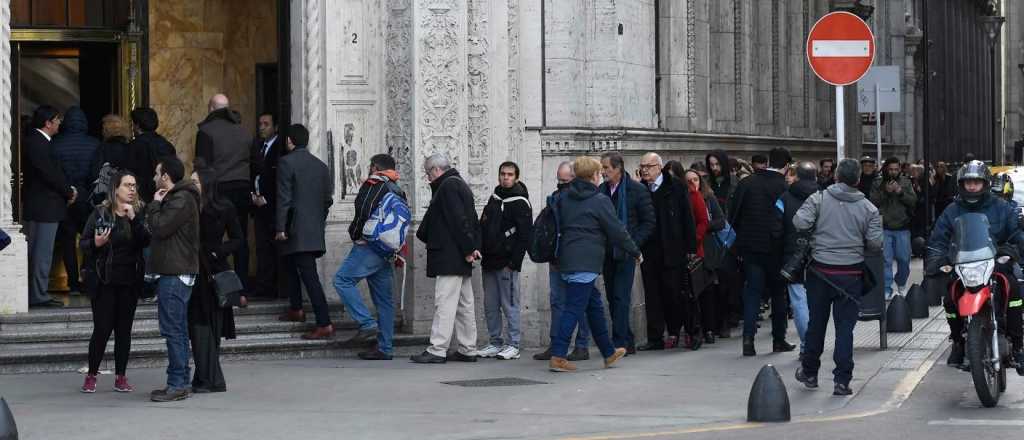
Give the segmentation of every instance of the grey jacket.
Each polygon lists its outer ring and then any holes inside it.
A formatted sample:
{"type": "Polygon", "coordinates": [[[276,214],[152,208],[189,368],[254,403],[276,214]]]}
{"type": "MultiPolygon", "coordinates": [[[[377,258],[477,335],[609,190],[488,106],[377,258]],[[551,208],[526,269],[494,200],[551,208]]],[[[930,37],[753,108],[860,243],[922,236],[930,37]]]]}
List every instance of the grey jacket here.
{"type": "Polygon", "coordinates": [[[812,260],[829,265],[852,265],[862,263],[866,251],[873,253],[880,251],[883,240],[882,222],[878,210],[857,188],[841,183],[837,183],[829,186],[825,191],[815,193],[808,197],[793,218],[793,224],[798,231],[805,231],[814,227],[812,251],[812,260]]]}
{"type": "Polygon", "coordinates": [[[326,252],[325,235],[326,219],[333,202],[333,186],[328,167],[303,146],[280,158],[278,173],[278,192],[275,223],[277,232],[286,232],[288,239],[277,246],[281,256],[312,251],[318,258],[326,252]]]}

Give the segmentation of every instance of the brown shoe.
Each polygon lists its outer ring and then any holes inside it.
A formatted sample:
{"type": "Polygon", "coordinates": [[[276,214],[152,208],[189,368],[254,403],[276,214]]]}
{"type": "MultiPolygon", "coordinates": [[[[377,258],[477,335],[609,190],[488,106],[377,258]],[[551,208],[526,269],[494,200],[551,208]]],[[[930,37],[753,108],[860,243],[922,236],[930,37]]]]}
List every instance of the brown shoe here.
{"type": "Polygon", "coordinates": [[[306,322],[305,314],[303,310],[295,310],[289,309],[287,312],[278,316],[278,321],[293,322],[306,322]]]}
{"type": "Polygon", "coordinates": [[[333,325],[329,324],[322,327],[317,327],[312,331],[301,336],[304,339],[310,340],[323,339],[327,339],[332,337],[334,333],[334,329],[333,325]]]}
{"type": "Polygon", "coordinates": [[[604,362],[605,368],[611,368],[612,365],[621,358],[625,356],[626,352],[626,348],[616,348],[613,354],[607,358],[606,357],[604,362]]]}
{"type": "Polygon", "coordinates": [[[575,372],[577,368],[573,363],[564,358],[552,356],[549,362],[549,370],[553,372],[575,372]]]}

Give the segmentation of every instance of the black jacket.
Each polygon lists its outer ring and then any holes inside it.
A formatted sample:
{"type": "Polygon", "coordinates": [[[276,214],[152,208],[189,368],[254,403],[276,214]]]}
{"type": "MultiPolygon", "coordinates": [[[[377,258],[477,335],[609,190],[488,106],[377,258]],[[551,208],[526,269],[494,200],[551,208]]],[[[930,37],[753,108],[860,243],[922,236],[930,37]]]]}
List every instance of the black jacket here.
{"type": "MultiPolygon", "coordinates": [[[[22,141],[23,203],[22,220],[49,223],[61,222],[67,215],[67,202],[73,195],[72,187],[68,182],[60,164],[54,156],[52,145],[38,129],[28,129],[22,141]]],[[[82,189],[78,189],[83,197],[88,196],[82,189]]]]}
{"type": "MultiPolygon", "coordinates": [[[[155,185],[153,181],[157,160],[166,156],[174,156],[177,154],[175,148],[167,139],[155,132],[144,132],[137,135],[129,144],[129,149],[139,155],[145,157],[146,164],[144,169],[140,169],[135,172],[138,178],[139,194],[144,202],[150,202],[155,191],[155,185]]],[[[141,168],[143,164],[136,165],[141,168]]]]}
{"type": "MultiPolygon", "coordinates": [[[[655,217],[649,189],[642,183],[631,178],[627,173],[623,173],[622,180],[616,190],[615,194],[611,194],[611,188],[608,182],[603,183],[597,188],[600,192],[610,198],[617,217],[621,219],[625,214],[627,229],[630,236],[638,247],[643,247],[651,236],[655,228],[655,217]]],[[[624,260],[627,256],[616,242],[609,244],[610,254],[606,255],[610,260],[619,261],[624,260]]]]}
{"type": "Polygon", "coordinates": [[[254,139],[251,149],[250,169],[252,192],[258,192],[268,201],[264,207],[254,208],[254,214],[273,217],[277,194],[277,180],[279,161],[284,154],[286,149],[283,135],[278,134],[264,157],[263,151],[264,145],[263,140],[258,138],[254,139]],[[256,190],[257,178],[259,182],[259,191],[256,190]]]}
{"type": "Polygon", "coordinates": [[[532,235],[532,209],[527,188],[522,182],[517,182],[514,187],[507,189],[497,185],[480,218],[482,235],[481,251],[483,258],[480,266],[486,270],[500,270],[507,267],[514,271],[521,271],[523,260],[532,235]],[[489,236],[487,231],[498,231],[497,236],[489,236]]]}
{"type": "Polygon", "coordinates": [[[693,212],[689,198],[689,190],[685,183],[673,177],[665,167],[662,172],[662,183],[652,195],[656,224],[653,235],[642,247],[645,265],[653,267],[669,267],[673,268],[685,266],[688,262],[687,254],[696,254],[696,227],[693,212]]]}
{"type": "Polygon", "coordinates": [[[596,186],[589,182],[577,178],[572,181],[566,189],[554,197],[554,203],[559,203],[560,221],[560,234],[558,268],[561,273],[585,272],[590,273],[602,273],[605,262],[605,251],[613,242],[624,251],[631,259],[640,255],[640,250],[616,215],[609,198],[598,190],[596,186]]]}
{"type": "Polygon", "coordinates": [[[354,201],[354,217],[349,226],[348,231],[350,238],[353,242],[363,238],[362,232],[366,222],[376,209],[381,199],[389,192],[394,192],[403,199],[408,200],[405,194],[396,183],[386,176],[379,174],[375,174],[366,180],[361,186],[354,201]]]}
{"type": "Polygon", "coordinates": [[[250,182],[250,160],[252,137],[240,124],[241,118],[238,113],[227,108],[223,108],[209,113],[205,120],[199,124],[199,128],[196,138],[195,156],[205,158],[207,164],[213,167],[216,171],[221,183],[240,181],[250,182]]]}
{"type": "Polygon", "coordinates": [[[472,191],[455,169],[451,169],[430,183],[432,196],[428,209],[416,234],[417,239],[425,243],[427,251],[427,263],[426,272],[428,277],[447,276],[471,276],[474,265],[466,262],[465,257],[480,249],[480,231],[472,191]]]}
{"type": "Polygon", "coordinates": [[[717,150],[710,153],[705,156],[705,166],[708,171],[707,181],[714,192],[715,196],[723,210],[727,207],[729,200],[734,188],[733,176],[731,174],[730,164],[727,154],[721,150],[717,150]],[[711,157],[715,157],[721,168],[721,174],[718,176],[712,176],[710,160],[711,157]]]}
{"type": "Polygon", "coordinates": [[[327,165],[305,148],[298,148],[281,158],[279,165],[278,192],[275,223],[277,232],[287,232],[288,239],[277,247],[281,255],[287,255],[305,252],[313,252],[318,257],[323,255],[326,251],[325,235],[326,219],[333,202],[333,185],[327,165]]]}
{"type": "Polygon", "coordinates": [[[221,335],[229,340],[235,337],[235,325],[232,307],[220,308],[216,302],[216,294],[212,280],[212,275],[232,268],[227,258],[245,244],[245,239],[234,206],[226,200],[222,199],[202,208],[200,215],[200,275],[197,279],[196,285],[189,302],[189,324],[209,325],[213,321],[214,314],[220,314],[222,318],[221,335]]]}
{"type": "Polygon", "coordinates": [[[781,197],[784,209],[783,220],[785,241],[783,254],[786,261],[796,251],[796,229],[793,223],[793,218],[806,199],[811,195],[819,190],[819,185],[818,181],[796,180],[781,197]]]}
{"type": "Polygon", "coordinates": [[[82,273],[86,288],[86,292],[92,299],[99,291],[97,286],[111,284],[136,286],[135,291],[141,291],[145,268],[145,261],[143,257],[143,250],[150,245],[150,234],[145,225],[145,211],[136,213],[135,220],[130,220],[125,217],[116,217],[107,207],[100,205],[89,215],[78,246],[83,256],[82,273]],[[114,225],[108,243],[100,248],[96,248],[94,239],[96,225],[99,218],[108,224],[114,225]]]}
{"type": "Polygon", "coordinates": [[[737,234],[736,247],[741,251],[763,254],[770,254],[781,250],[783,233],[782,216],[774,204],[786,189],[785,180],[782,174],[774,170],[760,169],[750,176],[740,181],[734,194],[728,212],[731,223],[737,234]]]}
{"type": "Polygon", "coordinates": [[[875,181],[878,178],[879,174],[877,171],[873,174],[861,174],[860,179],[857,185],[858,190],[862,192],[866,197],[870,197],[871,191],[875,181]]]}
{"type": "Polygon", "coordinates": [[[151,253],[148,262],[148,272],[163,275],[197,274],[199,270],[199,191],[190,180],[181,180],[165,196],[162,202],[154,202],[147,205],[145,222],[152,235],[151,242],[151,253]]]}
{"type": "Polygon", "coordinates": [[[84,113],[79,107],[75,106],[69,108],[66,114],[59,133],[53,138],[52,143],[55,156],[60,163],[69,184],[73,185],[80,190],[88,188],[91,183],[91,162],[100,141],[88,134],[88,122],[84,113]]]}
{"type": "Polygon", "coordinates": [[[135,143],[130,143],[124,137],[115,137],[109,139],[98,147],[92,161],[91,180],[95,180],[104,164],[109,163],[114,167],[131,171],[137,178],[138,192],[143,202],[150,203],[155,190],[154,178],[156,161],[149,148],[144,145],[135,143]]]}

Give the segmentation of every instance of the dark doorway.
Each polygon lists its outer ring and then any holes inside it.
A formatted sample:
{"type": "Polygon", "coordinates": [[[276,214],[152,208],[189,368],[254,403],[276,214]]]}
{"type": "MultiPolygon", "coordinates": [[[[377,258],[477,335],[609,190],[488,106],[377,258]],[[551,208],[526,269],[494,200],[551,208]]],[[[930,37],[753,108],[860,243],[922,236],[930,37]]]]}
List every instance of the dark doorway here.
{"type": "MultiPolygon", "coordinates": [[[[261,63],[256,65],[255,73],[256,81],[255,101],[257,114],[267,112],[271,112],[275,114],[275,118],[280,118],[280,102],[278,67],[278,63],[261,63]]],[[[276,119],[279,123],[280,119],[276,119]]]]}

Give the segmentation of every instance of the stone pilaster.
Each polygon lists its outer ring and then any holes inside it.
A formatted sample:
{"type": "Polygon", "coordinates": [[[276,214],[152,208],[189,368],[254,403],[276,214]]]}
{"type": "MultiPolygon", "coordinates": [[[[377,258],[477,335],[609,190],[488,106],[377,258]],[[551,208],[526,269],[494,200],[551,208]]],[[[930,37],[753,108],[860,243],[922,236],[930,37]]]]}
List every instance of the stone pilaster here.
{"type": "Polygon", "coordinates": [[[324,83],[324,29],[323,24],[325,11],[324,0],[304,0],[302,12],[303,28],[303,76],[303,93],[304,123],[309,131],[309,150],[315,155],[324,160],[325,143],[324,104],[323,100],[325,92],[324,83]]]}
{"type": "Polygon", "coordinates": [[[13,222],[13,209],[11,201],[12,192],[11,148],[12,139],[11,126],[12,87],[11,80],[11,51],[10,40],[11,32],[10,23],[11,19],[10,2],[4,1],[0,3],[0,147],[0,212],[0,227],[12,237],[12,243],[0,253],[0,285],[4,286],[0,291],[0,314],[28,312],[28,294],[27,245],[24,237],[20,232],[20,226],[13,222]]]}

